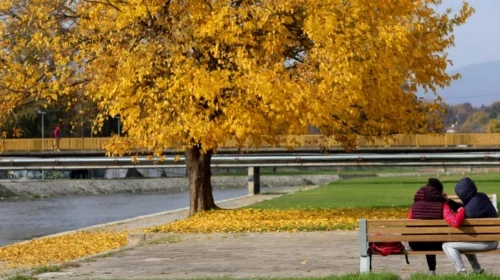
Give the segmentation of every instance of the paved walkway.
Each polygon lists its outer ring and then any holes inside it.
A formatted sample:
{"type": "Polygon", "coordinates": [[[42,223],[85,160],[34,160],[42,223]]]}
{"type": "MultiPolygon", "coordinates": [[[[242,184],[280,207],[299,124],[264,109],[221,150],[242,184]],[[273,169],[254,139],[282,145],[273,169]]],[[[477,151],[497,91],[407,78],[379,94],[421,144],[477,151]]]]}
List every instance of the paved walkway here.
{"type": "MultiPolygon", "coordinates": [[[[359,244],[357,231],[337,231],[333,232],[269,233],[205,234],[174,235],[145,245],[141,245],[116,252],[80,261],[80,267],[66,268],[56,273],[48,273],[37,275],[38,279],[162,279],[232,277],[236,278],[249,277],[317,277],[359,272],[359,244]]],[[[376,256],[373,261],[374,272],[388,271],[396,273],[405,278],[416,272],[426,272],[427,268],[424,256],[410,256],[410,265],[406,264],[403,256],[392,256],[386,257],[376,256]]],[[[187,216],[186,209],[142,217],[108,225],[110,229],[120,230],[125,228],[129,229],[169,222],[187,216]]],[[[218,203],[222,208],[236,208],[276,197],[302,188],[288,188],[278,192],[254,196],[247,196],[218,203]]],[[[500,257],[493,255],[483,255],[478,258],[487,272],[500,274],[500,257]]],[[[445,256],[438,256],[438,273],[453,273],[454,269],[445,256]]]]}
{"type": "MultiPolygon", "coordinates": [[[[150,279],[218,277],[302,277],[338,275],[359,272],[359,252],[358,233],[354,231],[341,232],[274,233],[182,235],[177,243],[174,237],[162,244],[143,245],[102,258],[98,258],[82,262],[80,267],[63,269],[61,272],[38,275],[39,279],[150,279]]],[[[374,272],[388,271],[396,273],[407,279],[411,273],[426,272],[425,256],[410,256],[410,265],[406,264],[403,256],[390,256],[386,257],[376,256],[373,261],[374,272]]],[[[500,257],[489,255],[478,256],[484,268],[489,272],[500,273],[500,257]]],[[[454,273],[450,262],[443,256],[438,256],[438,273],[454,273]]]]}

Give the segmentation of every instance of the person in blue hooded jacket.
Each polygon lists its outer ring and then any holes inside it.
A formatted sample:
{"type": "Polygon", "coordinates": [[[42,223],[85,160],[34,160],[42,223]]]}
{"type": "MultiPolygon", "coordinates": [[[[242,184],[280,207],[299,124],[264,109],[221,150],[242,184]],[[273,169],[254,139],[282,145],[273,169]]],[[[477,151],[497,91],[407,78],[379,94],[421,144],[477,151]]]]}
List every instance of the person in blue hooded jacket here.
{"type": "MultiPolygon", "coordinates": [[[[465,218],[498,218],[498,214],[488,196],[484,193],[477,191],[477,187],[469,177],[464,177],[456,184],[455,191],[456,194],[464,204],[459,204],[452,200],[448,200],[446,204],[443,208],[443,216],[449,225],[458,228],[463,222],[465,218]]],[[[445,242],[442,246],[443,250],[447,256],[453,263],[458,273],[467,273],[467,270],[462,260],[460,252],[473,251],[485,251],[497,249],[498,241],[488,241],[484,242],[445,242]]],[[[466,256],[475,273],[484,273],[475,254],[467,254],[466,256]]]]}

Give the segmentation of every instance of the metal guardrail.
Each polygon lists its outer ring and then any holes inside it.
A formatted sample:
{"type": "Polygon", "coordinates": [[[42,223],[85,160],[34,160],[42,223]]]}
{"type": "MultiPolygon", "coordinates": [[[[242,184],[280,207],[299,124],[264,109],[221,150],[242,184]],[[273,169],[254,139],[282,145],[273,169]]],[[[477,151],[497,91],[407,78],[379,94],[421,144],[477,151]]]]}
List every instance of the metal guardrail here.
{"type": "MultiPolygon", "coordinates": [[[[376,140],[370,143],[365,137],[358,136],[357,147],[406,147],[410,148],[429,147],[455,147],[459,146],[476,147],[500,147],[500,133],[472,133],[470,134],[453,134],[431,135],[394,135],[394,139],[387,141],[376,140]]],[[[312,134],[307,135],[289,135],[283,136],[278,145],[273,145],[263,142],[260,148],[311,147],[341,147],[340,143],[331,138],[325,138],[320,135],[312,134]]],[[[4,139],[0,140],[0,144],[4,151],[50,151],[54,144],[54,139],[46,139],[4,139]]],[[[111,138],[96,138],[61,138],[60,143],[60,149],[64,151],[103,151],[103,145],[109,142],[111,138]]],[[[236,141],[229,138],[221,148],[237,148],[236,141]]],[[[243,144],[243,148],[251,148],[252,144],[249,140],[243,144]]]]}
{"type": "MultiPolygon", "coordinates": [[[[433,153],[427,154],[416,153],[412,154],[363,154],[284,156],[261,155],[257,156],[246,155],[238,156],[212,156],[211,167],[262,167],[307,166],[330,166],[335,167],[356,166],[397,167],[470,167],[474,166],[485,167],[500,167],[500,153],[445,153],[437,154],[433,153]]],[[[0,158],[0,170],[61,170],[84,169],[107,169],[130,168],[156,168],[185,167],[185,159],[181,156],[177,161],[172,157],[167,157],[164,161],[154,158],[138,157],[135,162],[131,157],[112,158],[106,157],[90,157],[86,158],[0,158]]]]}

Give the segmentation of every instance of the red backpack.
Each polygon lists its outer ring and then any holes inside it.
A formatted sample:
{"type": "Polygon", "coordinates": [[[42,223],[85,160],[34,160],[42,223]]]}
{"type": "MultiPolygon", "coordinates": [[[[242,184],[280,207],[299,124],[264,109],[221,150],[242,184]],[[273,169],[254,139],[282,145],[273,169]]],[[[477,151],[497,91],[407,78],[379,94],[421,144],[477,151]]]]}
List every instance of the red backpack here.
{"type": "MultiPolygon", "coordinates": [[[[386,256],[390,254],[396,254],[400,253],[405,250],[405,249],[404,245],[400,242],[369,242],[369,250],[370,262],[369,260],[370,272],[372,268],[372,253],[374,252],[378,252],[381,256],[386,256]]],[[[408,259],[408,255],[406,253],[405,255],[405,259],[407,264],[410,264],[408,259]]]]}
{"type": "Polygon", "coordinates": [[[400,242],[370,242],[369,244],[369,248],[374,251],[378,252],[380,255],[385,256],[394,253],[396,254],[401,252],[405,249],[402,243],[400,242]]]}

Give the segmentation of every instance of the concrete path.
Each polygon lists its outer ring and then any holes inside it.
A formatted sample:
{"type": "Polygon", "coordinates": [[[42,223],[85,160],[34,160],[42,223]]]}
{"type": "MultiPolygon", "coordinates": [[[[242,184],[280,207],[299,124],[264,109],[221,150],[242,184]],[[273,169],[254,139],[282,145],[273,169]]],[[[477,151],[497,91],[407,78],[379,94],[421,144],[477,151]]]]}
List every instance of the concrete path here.
{"type": "MultiPolygon", "coordinates": [[[[81,267],[64,269],[60,272],[38,275],[38,279],[171,279],[203,277],[232,277],[236,278],[249,277],[316,277],[359,272],[359,252],[358,233],[354,231],[338,232],[270,233],[181,235],[179,241],[174,238],[163,241],[166,243],[144,245],[110,255],[106,257],[88,260],[80,263],[81,267]]],[[[393,272],[407,278],[412,273],[423,272],[427,270],[424,256],[410,256],[410,265],[406,264],[403,256],[390,256],[386,257],[376,256],[373,261],[374,272],[388,271],[393,272]]],[[[485,270],[491,273],[500,273],[500,256],[484,255],[478,257],[485,270]]],[[[438,256],[438,273],[453,273],[454,269],[445,256],[438,256]]]]}

